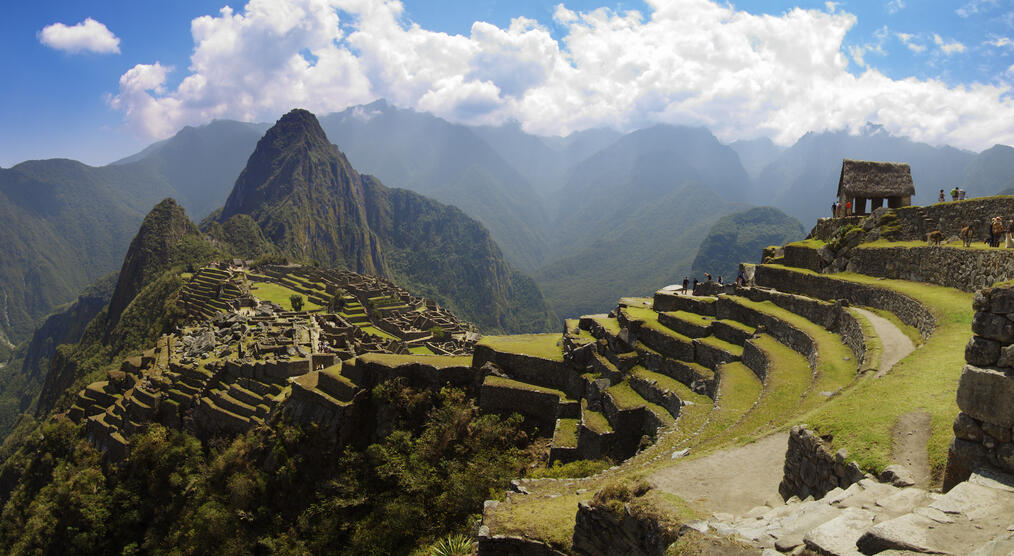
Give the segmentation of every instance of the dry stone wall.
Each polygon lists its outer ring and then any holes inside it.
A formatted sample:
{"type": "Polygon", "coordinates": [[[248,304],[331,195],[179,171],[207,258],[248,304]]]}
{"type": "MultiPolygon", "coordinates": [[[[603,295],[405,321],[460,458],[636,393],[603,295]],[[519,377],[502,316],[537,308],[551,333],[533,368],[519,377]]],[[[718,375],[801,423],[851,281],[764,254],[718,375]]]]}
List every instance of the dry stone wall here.
{"type": "Polygon", "coordinates": [[[960,412],[953,424],[955,437],[950,446],[944,481],[945,491],[965,480],[976,467],[987,463],[1008,472],[1014,472],[1014,444],[1011,439],[1014,425],[1014,286],[983,289],[976,293],[973,303],[975,313],[972,323],[973,336],[965,347],[966,365],[962,372],[957,393],[957,401],[960,412]]]}
{"type": "Polygon", "coordinates": [[[804,499],[810,496],[821,498],[828,492],[838,487],[844,488],[863,479],[865,475],[854,461],[848,461],[848,453],[844,448],[833,454],[828,448],[829,440],[825,440],[802,425],[791,427],[783,472],[783,479],[779,487],[779,492],[784,499],[794,496],[804,499]]]}
{"type": "Polygon", "coordinates": [[[848,271],[873,276],[931,283],[966,291],[987,287],[999,281],[1014,279],[1014,250],[1002,248],[986,250],[970,250],[927,246],[923,247],[885,247],[853,249],[849,254],[848,271]]]}
{"type": "Polygon", "coordinates": [[[843,299],[854,305],[869,306],[894,313],[902,322],[917,329],[924,338],[929,337],[936,325],[935,319],[928,309],[912,298],[885,288],[787,269],[769,265],[759,265],[756,270],[755,279],[758,285],[777,289],[782,291],[800,294],[822,299],[843,299]]]}

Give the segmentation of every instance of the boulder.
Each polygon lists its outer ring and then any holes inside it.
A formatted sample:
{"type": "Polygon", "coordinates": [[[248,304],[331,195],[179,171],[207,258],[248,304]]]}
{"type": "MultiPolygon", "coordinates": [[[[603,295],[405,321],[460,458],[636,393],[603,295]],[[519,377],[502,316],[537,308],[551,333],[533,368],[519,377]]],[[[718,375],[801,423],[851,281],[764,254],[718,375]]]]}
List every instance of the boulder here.
{"type": "Polygon", "coordinates": [[[883,482],[889,483],[897,487],[904,487],[914,485],[915,481],[911,471],[900,465],[888,465],[881,473],[879,478],[883,482]]]}
{"type": "Polygon", "coordinates": [[[1009,344],[1014,343],[1014,323],[1004,316],[988,312],[980,311],[975,313],[972,323],[972,331],[976,334],[992,340],[996,340],[1004,344],[1009,344]]]}

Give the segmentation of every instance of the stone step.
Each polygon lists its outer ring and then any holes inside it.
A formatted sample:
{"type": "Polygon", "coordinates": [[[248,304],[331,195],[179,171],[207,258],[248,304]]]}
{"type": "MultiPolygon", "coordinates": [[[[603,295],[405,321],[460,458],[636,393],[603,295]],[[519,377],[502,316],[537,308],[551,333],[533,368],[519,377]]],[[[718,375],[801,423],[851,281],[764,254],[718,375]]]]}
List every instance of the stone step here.
{"type": "Polygon", "coordinates": [[[713,317],[701,315],[685,311],[674,311],[672,312],[664,312],[658,313],[658,322],[662,325],[678,333],[691,338],[697,338],[707,336],[712,334],[711,326],[714,321],[713,317]]]}
{"type": "Polygon", "coordinates": [[[248,418],[254,415],[257,411],[255,407],[249,404],[240,401],[232,397],[227,391],[219,390],[212,390],[210,396],[215,404],[220,408],[231,412],[237,415],[248,418]]]}
{"type": "Polygon", "coordinates": [[[741,345],[748,339],[755,334],[756,328],[733,320],[725,319],[719,319],[712,322],[711,330],[715,337],[732,344],[741,345]]]}
{"type": "Polygon", "coordinates": [[[716,369],[722,364],[742,360],[743,346],[734,344],[718,338],[714,336],[709,336],[702,338],[697,338],[693,340],[694,350],[694,361],[707,368],[716,369]]]}
{"type": "Polygon", "coordinates": [[[578,443],[578,428],[580,420],[576,418],[566,418],[564,419],[557,419],[550,451],[550,462],[556,461],[567,462],[577,459],[578,443]]]}

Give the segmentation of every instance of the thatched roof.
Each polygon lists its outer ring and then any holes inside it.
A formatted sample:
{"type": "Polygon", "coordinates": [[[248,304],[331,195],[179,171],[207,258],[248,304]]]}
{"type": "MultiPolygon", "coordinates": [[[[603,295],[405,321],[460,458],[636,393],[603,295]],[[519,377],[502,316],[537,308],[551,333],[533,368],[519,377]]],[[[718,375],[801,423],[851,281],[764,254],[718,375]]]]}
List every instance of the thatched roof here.
{"type": "Polygon", "coordinates": [[[905,197],[914,195],[914,186],[909,165],[903,163],[881,162],[843,159],[838,191],[838,196],[866,198],[891,197],[905,197]]]}

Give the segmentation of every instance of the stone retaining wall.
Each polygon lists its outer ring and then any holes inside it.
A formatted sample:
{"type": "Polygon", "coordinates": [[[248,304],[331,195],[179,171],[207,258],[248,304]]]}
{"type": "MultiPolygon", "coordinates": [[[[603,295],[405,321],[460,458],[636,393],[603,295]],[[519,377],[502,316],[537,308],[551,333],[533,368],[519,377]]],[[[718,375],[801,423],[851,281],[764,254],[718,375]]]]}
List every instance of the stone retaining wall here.
{"type": "Polygon", "coordinates": [[[989,464],[1008,472],[1014,472],[1014,445],[1011,434],[1014,423],[1014,286],[980,290],[976,293],[973,303],[975,313],[972,323],[973,336],[966,345],[965,354],[966,363],[959,382],[957,400],[960,411],[953,425],[955,438],[950,445],[943,486],[946,491],[967,478],[974,469],[983,464],[989,464]]]}
{"type": "MultiPolygon", "coordinates": [[[[812,322],[840,335],[844,344],[850,348],[859,363],[865,360],[866,350],[865,339],[862,328],[855,316],[838,303],[829,302],[770,289],[752,287],[754,288],[737,288],[737,295],[756,301],[771,301],[778,306],[803,317],[812,322]]],[[[803,353],[809,358],[811,354],[803,353]]],[[[815,358],[811,363],[815,363],[815,358]]]]}
{"type": "Polygon", "coordinates": [[[540,435],[547,436],[553,435],[557,418],[562,416],[559,411],[560,400],[557,394],[546,392],[540,392],[497,385],[484,384],[480,389],[479,408],[485,412],[492,412],[507,415],[518,413],[525,417],[526,424],[531,427],[538,428],[540,435]]]}
{"type": "Polygon", "coordinates": [[[850,485],[866,477],[854,460],[849,463],[847,450],[842,449],[833,455],[827,447],[830,441],[822,438],[806,428],[806,424],[791,427],[783,472],[783,478],[779,488],[780,495],[785,499],[796,496],[803,500],[809,496],[819,498],[837,487],[846,488],[850,485]]]}
{"type": "Polygon", "coordinates": [[[917,301],[907,296],[888,289],[864,284],[767,265],[759,265],[756,270],[755,280],[759,285],[793,293],[806,295],[820,299],[843,299],[854,305],[870,306],[893,313],[903,322],[918,329],[923,338],[929,338],[936,325],[935,319],[931,313],[917,301]]]}
{"type": "Polygon", "coordinates": [[[487,346],[480,344],[475,347],[472,363],[473,368],[480,369],[488,362],[493,362],[505,371],[510,378],[520,381],[561,390],[571,397],[576,398],[580,396],[584,389],[584,382],[578,372],[566,362],[551,360],[524,354],[515,354],[499,352],[487,346]]]}
{"type": "Polygon", "coordinates": [[[944,237],[957,236],[963,226],[972,225],[979,243],[988,237],[986,226],[995,216],[1001,216],[1005,222],[1014,214],[1014,196],[996,196],[994,197],[970,199],[965,201],[938,203],[932,205],[907,207],[895,209],[901,230],[900,240],[925,240],[927,234],[939,225],[944,237]],[[924,214],[928,221],[924,220],[924,214]]]}
{"type": "Polygon", "coordinates": [[[825,263],[818,253],[818,249],[805,245],[798,245],[790,243],[784,246],[784,264],[787,266],[808,269],[816,272],[820,272],[825,263]]]}
{"type": "Polygon", "coordinates": [[[753,326],[764,326],[767,333],[786,346],[807,358],[812,367],[816,362],[816,350],[813,339],[809,335],[786,322],[774,317],[737,303],[733,299],[719,298],[717,311],[719,318],[732,320],[753,326]]]}
{"type": "Polygon", "coordinates": [[[769,363],[764,352],[757,347],[752,341],[746,341],[743,346],[742,363],[748,368],[755,373],[762,383],[765,379],[768,371],[769,363]]]}
{"type": "Polygon", "coordinates": [[[850,251],[849,260],[846,270],[866,275],[931,283],[970,292],[998,282],[1014,279],[1014,249],[999,248],[987,250],[950,248],[937,246],[865,248],[861,246],[850,251]]]}
{"type": "Polygon", "coordinates": [[[668,547],[678,538],[678,530],[669,529],[661,526],[654,518],[634,516],[627,505],[621,515],[616,515],[611,509],[581,501],[578,506],[573,537],[573,554],[593,556],[634,555],[663,555],[668,547]]]}

